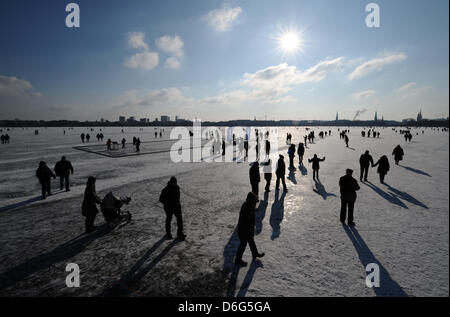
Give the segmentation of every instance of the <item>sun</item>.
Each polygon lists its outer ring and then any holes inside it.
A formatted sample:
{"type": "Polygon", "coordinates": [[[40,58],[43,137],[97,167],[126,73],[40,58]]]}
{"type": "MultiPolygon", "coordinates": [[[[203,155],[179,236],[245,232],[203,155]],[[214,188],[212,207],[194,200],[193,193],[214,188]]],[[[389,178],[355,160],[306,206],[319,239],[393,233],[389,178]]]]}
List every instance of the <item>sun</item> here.
{"type": "Polygon", "coordinates": [[[284,52],[288,53],[292,53],[300,49],[301,43],[300,35],[293,32],[288,32],[284,34],[280,37],[279,43],[280,47],[284,52]]]}

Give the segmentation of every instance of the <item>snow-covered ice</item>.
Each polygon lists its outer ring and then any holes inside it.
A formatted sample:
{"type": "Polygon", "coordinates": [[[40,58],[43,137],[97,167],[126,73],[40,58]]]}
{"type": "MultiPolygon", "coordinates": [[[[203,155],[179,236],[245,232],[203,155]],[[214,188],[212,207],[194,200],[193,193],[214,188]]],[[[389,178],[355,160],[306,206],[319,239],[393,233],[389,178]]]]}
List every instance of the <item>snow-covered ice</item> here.
{"type": "MultiPolygon", "coordinates": [[[[311,165],[290,172],[286,180],[289,192],[275,192],[273,178],[271,193],[264,195],[264,179],[260,185],[260,200],[256,216],[256,244],[267,256],[244,268],[233,268],[233,262],[238,243],[236,229],[240,207],[250,189],[247,163],[172,163],[168,152],[113,158],[74,149],[81,145],[79,136],[82,131],[91,134],[91,144],[98,144],[94,136],[100,129],[75,128],[63,136],[63,128],[37,128],[40,135],[34,135],[34,129],[10,129],[11,143],[0,147],[0,296],[102,296],[107,295],[144,296],[433,296],[449,296],[449,133],[430,129],[413,129],[413,142],[407,142],[390,128],[375,128],[382,133],[379,139],[361,137],[361,128],[351,127],[349,149],[340,138],[337,127],[315,127],[316,141],[306,149],[305,159],[317,154],[327,160],[321,164],[319,185],[313,183],[311,165]],[[101,197],[110,191],[120,195],[130,195],[133,200],[125,209],[133,214],[132,221],[107,232],[103,227],[88,236],[84,234],[84,218],[80,215],[85,183],[90,174],[97,178],[96,188],[101,197]],[[386,185],[380,184],[375,169],[369,171],[369,183],[361,184],[355,208],[356,229],[352,230],[342,226],[339,220],[340,201],[338,181],[348,167],[354,169],[354,177],[359,179],[359,156],[368,149],[376,161],[383,153],[389,157],[391,168],[386,178],[386,185]],[[181,188],[182,208],[187,237],[186,242],[164,241],[164,212],[157,198],[170,177],[175,175],[181,188]],[[52,181],[54,195],[44,201],[40,200],[40,187],[34,173],[40,160],[45,160],[52,168],[63,154],[71,161],[75,169],[71,192],[59,192],[57,179],[52,181]],[[67,263],[77,263],[81,271],[81,288],[66,288],[67,263]],[[379,288],[367,288],[365,266],[375,262],[380,266],[381,279],[379,288]],[[396,167],[391,152],[398,143],[405,151],[404,160],[396,167]],[[331,136],[319,140],[317,133],[332,130],[331,136]]],[[[285,137],[287,132],[293,133],[293,142],[298,144],[306,133],[303,127],[280,127],[279,132],[279,150],[287,159],[285,137]]],[[[143,149],[154,141],[154,127],[138,128],[124,128],[128,143],[133,136],[141,137],[143,149]]],[[[118,142],[122,137],[121,128],[102,128],[106,140],[110,137],[118,142]]],[[[101,226],[105,221],[100,213],[95,222],[101,226]]],[[[243,257],[250,262],[251,256],[248,247],[243,257]]],[[[163,140],[169,139],[169,128],[165,128],[163,140]]]]}

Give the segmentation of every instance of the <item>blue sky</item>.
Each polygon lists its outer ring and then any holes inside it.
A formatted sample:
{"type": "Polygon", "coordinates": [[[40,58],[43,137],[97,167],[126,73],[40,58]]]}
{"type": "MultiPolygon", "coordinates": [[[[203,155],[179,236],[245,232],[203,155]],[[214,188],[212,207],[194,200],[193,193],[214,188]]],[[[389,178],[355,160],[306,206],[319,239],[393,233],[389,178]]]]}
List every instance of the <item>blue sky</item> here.
{"type": "Polygon", "coordinates": [[[0,119],[69,119],[92,120],[103,118],[116,121],[119,115],[153,118],[165,115],[218,120],[260,118],[277,119],[333,119],[338,110],[340,118],[353,119],[357,110],[362,111],[360,119],[372,119],[375,111],[386,119],[415,117],[420,108],[426,118],[448,117],[449,95],[449,2],[445,0],[423,1],[376,1],[380,9],[380,28],[367,28],[365,7],[371,1],[349,0],[345,1],[323,0],[308,1],[274,0],[219,1],[211,0],[120,1],[116,0],[74,1],[80,8],[80,28],[67,28],[65,8],[69,1],[3,0],[0,4],[0,119]],[[296,47],[289,52],[282,40],[287,33],[295,35],[296,47]]]}

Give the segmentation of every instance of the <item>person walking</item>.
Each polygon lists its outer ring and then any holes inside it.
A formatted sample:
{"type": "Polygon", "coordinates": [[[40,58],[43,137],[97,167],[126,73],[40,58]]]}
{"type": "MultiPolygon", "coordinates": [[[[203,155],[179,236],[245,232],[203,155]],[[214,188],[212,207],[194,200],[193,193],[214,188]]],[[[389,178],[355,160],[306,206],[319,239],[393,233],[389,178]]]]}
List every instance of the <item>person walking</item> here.
{"type": "Polygon", "coordinates": [[[286,168],[283,155],[279,155],[279,158],[277,163],[276,174],[277,177],[276,182],[276,188],[277,192],[279,190],[280,180],[281,180],[283,185],[284,191],[287,191],[287,189],[285,181],[285,176],[286,168]]]}
{"type": "Polygon", "coordinates": [[[63,189],[65,183],[65,188],[66,192],[70,191],[69,176],[69,175],[74,173],[74,170],[72,165],[70,161],[66,160],[65,156],[62,156],[61,160],[56,163],[54,168],[56,176],[59,176],[60,180],[60,190],[64,190],[63,189]]]}
{"type": "Polygon", "coordinates": [[[349,139],[347,135],[348,134],[344,134],[344,138],[346,145],[346,147],[350,147],[348,146],[349,140],[349,139]]]}
{"type": "Polygon", "coordinates": [[[314,154],[313,158],[309,159],[308,162],[311,163],[312,163],[313,175],[313,180],[319,179],[319,176],[320,162],[325,161],[325,157],[324,157],[321,159],[320,160],[317,156],[317,154],[314,154]]]}
{"type": "Polygon", "coordinates": [[[397,145],[394,149],[392,153],[393,156],[394,154],[394,158],[396,165],[399,165],[399,161],[403,160],[404,152],[400,145],[397,145]]]}
{"type": "Polygon", "coordinates": [[[265,151],[267,158],[270,154],[270,141],[266,139],[265,144],[265,151]]]}
{"type": "Polygon", "coordinates": [[[360,156],[360,161],[359,159],[360,167],[360,181],[363,181],[363,177],[364,177],[364,181],[367,181],[368,175],[369,166],[372,165],[373,167],[374,163],[372,156],[370,155],[368,149],[365,153],[360,156]]]}
{"type": "Polygon", "coordinates": [[[159,200],[164,206],[164,210],[166,214],[166,220],[165,224],[166,232],[166,239],[172,239],[171,228],[171,221],[173,216],[175,216],[177,221],[177,239],[183,241],[186,236],[183,231],[183,224],[181,208],[180,197],[180,189],[177,184],[177,180],[175,177],[171,177],[166,187],[162,191],[159,200]]]}
{"type": "Polygon", "coordinates": [[[264,178],[266,181],[265,192],[270,192],[270,185],[272,177],[272,162],[270,159],[265,163],[263,163],[264,178]]]}
{"type": "Polygon", "coordinates": [[[85,218],[85,233],[89,233],[95,230],[96,226],[94,226],[95,218],[98,213],[97,204],[101,204],[101,200],[98,196],[96,192],[95,184],[96,182],[96,178],[92,176],[89,176],[85,190],[84,195],[82,206],[82,214],[85,218]]]}
{"type": "Polygon", "coordinates": [[[360,188],[356,180],[352,176],[354,170],[348,169],[346,171],[346,175],[341,177],[339,181],[340,190],[341,198],[341,202],[340,221],[344,224],[347,217],[347,210],[348,212],[348,226],[355,226],[353,212],[354,214],[354,205],[357,197],[356,193],[360,188]]]}
{"type": "Polygon", "coordinates": [[[238,235],[240,242],[237,252],[235,260],[235,265],[246,267],[247,263],[242,260],[242,257],[248,243],[252,253],[253,260],[263,257],[266,254],[258,252],[254,239],[255,223],[255,212],[257,197],[253,192],[249,192],[247,196],[246,200],[242,206],[240,211],[238,225],[238,235]]]}
{"type": "Polygon", "coordinates": [[[44,161],[41,161],[37,170],[36,171],[36,176],[38,179],[41,185],[42,199],[46,199],[46,195],[50,196],[52,195],[51,190],[51,178],[56,178],[56,176],[47,165],[44,161]]]}
{"type": "Polygon", "coordinates": [[[293,168],[294,166],[293,159],[294,161],[295,153],[295,144],[291,144],[288,150],[289,162],[289,168],[293,168]]]}
{"type": "Polygon", "coordinates": [[[141,143],[140,138],[137,138],[136,141],[136,152],[140,152],[140,147],[141,143]]]}
{"type": "Polygon", "coordinates": [[[297,151],[297,153],[299,157],[299,165],[303,165],[303,157],[305,152],[305,148],[303,143],[299,143],[297,151]]]}
{"type": "Polygon", "coordinates": [[[384,155],[373,165],[373,167],[378,166],[377,171],[378,174],[379,172],[380,183],[385,184],[384,181],[386,175],[390,168],[389,162],[387,157],[388,156],[384,155]]]}
{"type": "Polygon", "coordinates": [[[251,183],[252,191],[256,196],[257,197],[258,197],[259,191],[260,173],[259,170],[259,164],[256,160],[252,165],[249,171],[250,183],[251,183]]]}

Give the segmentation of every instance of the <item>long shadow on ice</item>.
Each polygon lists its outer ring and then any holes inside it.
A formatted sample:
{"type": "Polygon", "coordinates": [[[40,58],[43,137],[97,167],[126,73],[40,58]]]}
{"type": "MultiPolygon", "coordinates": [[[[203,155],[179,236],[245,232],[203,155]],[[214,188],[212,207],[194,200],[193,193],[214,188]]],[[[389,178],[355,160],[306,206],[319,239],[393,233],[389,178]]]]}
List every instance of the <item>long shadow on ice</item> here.
{"type": "Polygon", "coordinates": [[[40,194],[39,196],[20,202],[9,205],[2,207],[0,207],[0,212],[5,211],[16,208],[25,206],[31,203],[42,200],[42,196],[40,194]]]}
{"type": "Polygon", "coordinates": [[[265,216],[268,205],[268,192],[264,192],[264,200],[260,202],[258,208],[256,209],[255,216],[255,235],[259,235],[261,233],[263,225],[262,222],[265,216]]]}
{"type": "Polygon", "coordinates": [[[308,172],[305,166],[303,164],[299,166],[299,169],[302,175],[304,176],[308,174],[308,172]]]}
{"type": "Polygon", "coordinates": [[[362,265],[366,268],[368,264],[373,263],[377,264],[379,266],[380,280],[380,287],[374,287],[372,288],[377,296],[407,297],[408,296],[401,287],[396,281],[392,279],[389,273],[386,269],[376,258],[356,229],[355,227],[351,229],[347,226],[343,225],[343,228],[353,244],[357,252],[362,265]]]}
{"type": "Polygon", "coordinates": [[[325,201],[329,196],[334,197],[336,197],[336,195],[332,193],[328,193],[323,185],[320,181],[314,180],[315,182],[315,187],[317,188],[313,188],[313,191],[322,196],[322,197],[325,201]]]}
{"type": "Polygon", "coordinates": [[[296,168],[294,167],[290,167],[289,170],[289,174],[287,178],[289,180],[294,184],[297,184],[296,177],[295,179],[295,174],[296,168]]]}
{"type": "Polygon", "coordinates": [[[394,188],[389,185],[386,184],[389,190],[394,195],[399,198],[407,201],[411,203],[426,209],[429,209],[428,206],[427,206],[413,197],[407,193],[394,188]]]}
{"type": "Polygon", "coordinates": [[[431,175],[421,170],[406,166],[402,165],[397,165],[405,169],[418,174],[423,175],[430,177],[432,177],[431,175]]]}
{"type": "Polygon", "coordinates": [[[111,231],[107,224],[104,224],[91,234],[87,235],[81,235],[59,246],[47,253],[39,255],[0,274],[0,290],[13,285],[36,272],[49,268],[56,263],[68,260],[84,250],[87,246],[97,239],[105,235],[111,231]]]}
{"type": "Polygon", "coordinates": [[[286,194],[284,190],[280,198],[279,195],[279,191],[276,191],[274,201],[272,205],[271,210],[270,221],[269,221],[273,231],[272,233],[271,240],[275,240],[276,238],[280,236],[280,225],[283,219],[284,215],[284,201],[286,194]]]}
{"type": "Polygon", "coordinates": [[[240,243],[237,226],[236,226],[226,245],[225,246],[223,254],[224,258],[224,262],[222,271],[224,276],[225,276],[231,273],[230,279],[227,291],[227,296],[230,297],[234,297],[234,296],[238,274],[239,274],[240,266],[234,266],[234,258],[240,243]]]}
{"type": "Polygon", "coordinates": [[[166,241],[166,237],[163,237],[154,244],[136,263],[132,266],[130,270],[121,277],[111,288],[107,289],[100,294],[100,296],[111,296],[115,297],[128,295],[128,294],[132,293],[132,286],[145,276],[149,271],[159,263],[162,259],[180,240],[174,240],[169,244],[166,247],[161,253],[157,256],[145,267],[141,268],[144,264],[149,258],[156,250],[160,246],[166,241]]]}
{"type": "Polygon", "coordinates": [[[366,185],[377,193],[382,197],[390,202],[406,209],[408,209],[408,207],[399,199],[395,196],[390,193],[388,193],[384,191],[375,185],[370,182],[361,182],[366,185]]]}
{"type": "Polygon", "coordinates": [[[257,260],[256,260],[251,263],[251,264],[249,269],[242,283],[239,291],[236,296],[237,297],[245,297],[246,293],[248,290],[253,279],[253,277],[258,267],[259,268],[263,268],[263,265],[261,261],[257,260]]]}

